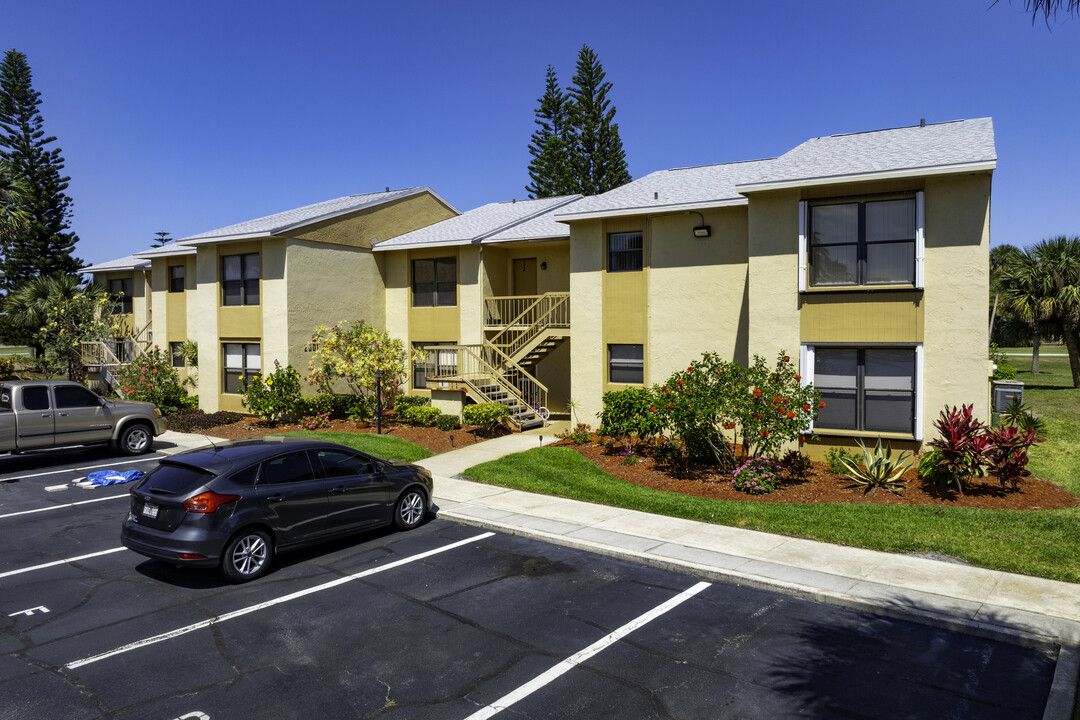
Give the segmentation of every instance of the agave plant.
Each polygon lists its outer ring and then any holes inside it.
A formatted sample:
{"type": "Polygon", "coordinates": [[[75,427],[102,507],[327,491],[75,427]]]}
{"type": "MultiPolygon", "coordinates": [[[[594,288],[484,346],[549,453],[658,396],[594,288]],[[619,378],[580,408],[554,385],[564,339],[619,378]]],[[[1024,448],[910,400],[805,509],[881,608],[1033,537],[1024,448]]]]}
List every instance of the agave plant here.
{"type": "Polygon", "coordinates": [[[862,467],[855,461],[845,457],[839,459],[847,470],[847,476],[853,483],[850,487],[864,487],[866,492],[880,488],[899,494],[904,488],[900,478],[912,465],[904,461],[912,454],[908,451],[902,451],[898,457],[892,458],[891,442],[883,449],[880,436],[873,451],[869,450],[861,441],[857,442],[862,451],[862,467]]]}

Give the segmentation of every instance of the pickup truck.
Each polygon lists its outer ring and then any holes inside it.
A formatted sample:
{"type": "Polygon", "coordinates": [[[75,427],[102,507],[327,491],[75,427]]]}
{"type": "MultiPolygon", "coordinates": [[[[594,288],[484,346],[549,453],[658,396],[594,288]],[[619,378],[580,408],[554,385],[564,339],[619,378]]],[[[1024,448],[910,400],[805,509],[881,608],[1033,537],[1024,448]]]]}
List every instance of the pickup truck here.
{"type": "Polygon", "coordinates": [[[0,452],[19,453],[26,450],[43,449],[78,445],[112,443],[122,454],[133,455],[149,452],[154,438],[165,431],[165,421],[156,405],[148,402],[107,400],[74,381],[0,381],[0,452]]]}

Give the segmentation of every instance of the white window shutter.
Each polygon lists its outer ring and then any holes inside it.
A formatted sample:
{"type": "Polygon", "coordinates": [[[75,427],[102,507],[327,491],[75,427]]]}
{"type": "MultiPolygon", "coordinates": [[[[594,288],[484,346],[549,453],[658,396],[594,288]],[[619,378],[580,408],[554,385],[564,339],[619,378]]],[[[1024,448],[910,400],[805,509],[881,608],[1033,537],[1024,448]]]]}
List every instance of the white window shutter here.
{"type": "Polygon", "coordinates": [[[807,230],[807,217],[808,207],[806,201],[799,201],[799,208],[798,267],[798,288],[800,292],[807,290],[807,272],[808,264],[807,259],[808,255],[807,230]]]}
{"type": "Polygon", "coordinates": [[[924,195],[923,191],[916,192],[916,225],[915,248],[915,288],[924,288],[925,264],[925,218],[924,195]]]}
{"type": "Polygon", "coordinates": [[[923,413],[922,409],[923,405],[923,375],[924,359],[923,344],[918,344],[915,348],[915,393],[914,424],[914,436],[916,440],[923,440],[923,413]]]}
{"type": "MultiPolygon", "coordinates": [[[[814,382],[814,345],[803,344],[800,348],[800,363],[801,385],[804,387],[814,382]]],[[[813,432],[813,421],[811,421],[808,428],[806,428],[806,432],[813,432]]]]}

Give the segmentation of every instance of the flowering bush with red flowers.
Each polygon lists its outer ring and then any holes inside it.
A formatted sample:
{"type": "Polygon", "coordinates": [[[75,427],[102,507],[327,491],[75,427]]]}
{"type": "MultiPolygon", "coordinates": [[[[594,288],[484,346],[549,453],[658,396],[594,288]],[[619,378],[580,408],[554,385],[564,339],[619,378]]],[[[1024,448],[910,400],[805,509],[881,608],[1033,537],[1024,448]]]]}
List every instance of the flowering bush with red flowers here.
{"type": "Polygon", "coordinates": [[[733,469],[748,458],[775,455],[782,446],[799,438],[816,418],[821,394],[810,384],[804,385],[790,356],[781,351],[773,367],[769,368],[763,358],[756,356],[750,367],[744,368],[736,363],[723,361],[716,353],[706,353],[685,371],[676,372],[661,386],[654,389],[656,406],[664,427],[683,440],[692,460],[714,462],[726,469],[733,469]],[[741,453],[737,454],[735,445],[741,446],[741,453]]]}
{"type": "Polygon", "coordinates": [[[646,442],[663,430],[664,422],[658,406],[658,400],[652,390],[645,388],[627,388],[621,391],[607,392],[602,396],[603,408],[598,416],[601,422],[599,433],[622,441],[632,452],[635,442],[646,442]]]}
{"type": "Polygon", "coordinates": [[[197,398],[189,395],[183,387],[179,377],[172,365],[171,355],[163,351],[156,344],[151,350],[120,369],[117,374],[117,379],[125,399],[143,401],[155,403],[166,416],[175,414],[184,408],[194,408],[198,406],[197,398]]]}

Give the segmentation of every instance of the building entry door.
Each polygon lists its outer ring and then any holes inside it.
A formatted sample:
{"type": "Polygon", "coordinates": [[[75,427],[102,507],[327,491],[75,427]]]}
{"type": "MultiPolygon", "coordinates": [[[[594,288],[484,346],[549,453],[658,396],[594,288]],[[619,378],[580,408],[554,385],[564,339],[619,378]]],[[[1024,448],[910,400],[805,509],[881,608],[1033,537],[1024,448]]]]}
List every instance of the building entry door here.
{"type": "Polygon", "coordinates": [[[517,258],[512,261],[513,265],[514,296],[528,296],[537,294],[537,277],[536,258],[517,258]]]}

